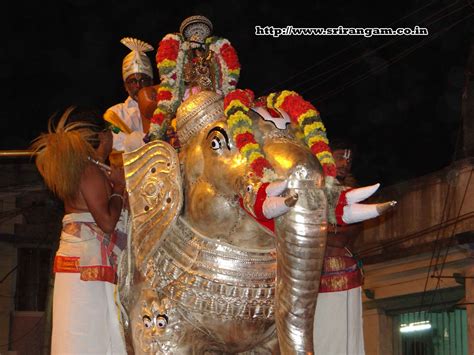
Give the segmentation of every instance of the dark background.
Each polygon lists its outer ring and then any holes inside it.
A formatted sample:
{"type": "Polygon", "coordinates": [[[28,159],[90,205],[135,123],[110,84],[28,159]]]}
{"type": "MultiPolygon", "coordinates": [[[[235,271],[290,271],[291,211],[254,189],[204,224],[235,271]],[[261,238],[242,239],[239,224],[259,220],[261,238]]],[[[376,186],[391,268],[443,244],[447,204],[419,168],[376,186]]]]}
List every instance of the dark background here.
{"type": "MultiPolygon", "coordinates": [[[[357,143],[358,150],[353,171],[361,184],[379,182],[386,185],[428,173],[449,165],[453,161],[461,132],[461,102],[465,79],[465,70],[471,42],[474,37],[473,5],[466,1],[360,1],[352,3],[340,0],[328,2],[226,1],[200,2],[168,1],[136,1],[123,3],[117,1],[64,0],[43,2],[10,2],[4,6],[1,24],[0,79],[3,87],[0,107],[3,126],[0,140],[2,149],[24,149],[35,136],[47,129],[48,117],[72,104],[94,105],[104,110],[126,98],[121,77],[121,61],[129,50],[119,42],[122,37],[129,36],[145,40],[155,47],[166,33],[178,31],[181,21],[189,15],[203,14],[213,22],[216,35],[229,39],[238,51],[242,69],[239,87],[253,89],[257,95],[284,89],[296,90],[318,108],[328,130],[328,138],[342,137],[357,143]],[[323,27],[428,27],[429,36],[376,36],[369,38],[358,36],[290,36],[277,38],[254,35],[256,25],[264,26],[323,27]]],[[[155,51],[149,56],[154,63],[155,51]]]]}

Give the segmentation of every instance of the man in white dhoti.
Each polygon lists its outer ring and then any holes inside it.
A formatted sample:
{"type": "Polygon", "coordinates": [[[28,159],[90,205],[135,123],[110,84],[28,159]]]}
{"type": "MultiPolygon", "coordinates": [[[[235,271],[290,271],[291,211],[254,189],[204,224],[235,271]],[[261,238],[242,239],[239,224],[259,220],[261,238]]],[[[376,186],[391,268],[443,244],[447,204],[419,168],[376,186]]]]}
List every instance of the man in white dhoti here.
{"type": "MultiPolygon", "coordinates": [[[[357,260],[353,256],[348,247],[352,244],[360,230],[361,225],[345,225],[347,226],[328,227],[327,247],[325,255],[314,321],[314,349],[316,355],[356,355],[365,354],[364,347],[361,291],[363,282],[363,276],[357,260]]],[[[353,149],[346,141],[335,141],[331,146],[336,165],[338,179],[343,185],[355,187],[355,181],[350,173],[351,169],[353,149]]]]}
{"type": "Polygon", "coordinates": [[[77,110],[67,111],[54,130],[40,136],[32,146],[37,152],[36,164],[48,187],[64,201],[65,210],[60,245],[55,257],[54,270],[56,274],[55,279],[53,305],[52,354],[126,354],[124,338],[115,301],[117,260],[121,251],[126,246],[126,213],[124,209],[124,181],[123,170],[108,167],[104,164],[112,148],[112,133],[107,128],[106,123],[98,113],[77,110]]]}

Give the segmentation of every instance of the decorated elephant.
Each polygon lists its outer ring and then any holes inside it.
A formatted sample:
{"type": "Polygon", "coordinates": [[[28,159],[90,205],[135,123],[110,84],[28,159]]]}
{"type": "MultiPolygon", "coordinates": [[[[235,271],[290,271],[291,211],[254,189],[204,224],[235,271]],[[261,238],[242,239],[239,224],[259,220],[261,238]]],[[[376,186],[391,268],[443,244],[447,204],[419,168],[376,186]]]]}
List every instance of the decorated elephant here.
{"type": "MultiPolygon", "coordinates": [[[[212,92],[204,91],[189,98],[180,105],[177,115],[177,132],[182,148],[179,154],[167,142],[155,141],[123,156],[132,217],[132,237],[128,253],[122,260],[119,278],[121,300],[125,310],[127,330],[131,333],[135,353],[182,354],[226,353],[271,354],[312,354],[313,319],[326,243],[327,222],[353,223],[376,216],[394,204],[364,205],[356,203],[372,195],[379,185],[349,191],[324,173],[325,155],[315,152],[300,135],[306,133],[290,122],[291,111],[276,103],[272,110],[265,107],[243,110],[244,104],[235,97],[224,98],[212,92]]],[[[273,97],[275,103],[283,102],[283,98],[273,97]]]]}

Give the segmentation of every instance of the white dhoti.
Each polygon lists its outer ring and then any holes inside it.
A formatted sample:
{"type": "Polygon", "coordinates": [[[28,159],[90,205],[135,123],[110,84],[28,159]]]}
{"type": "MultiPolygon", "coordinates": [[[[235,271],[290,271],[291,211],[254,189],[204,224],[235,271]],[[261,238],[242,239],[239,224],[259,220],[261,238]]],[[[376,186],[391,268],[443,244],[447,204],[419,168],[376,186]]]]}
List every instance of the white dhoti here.
{"type": "MultiPolygon", "coordinates": [[[[110,235],[104,234],[96,225],[90,213],[75,213],[66,215],[63,219],[63,228],[60,245],[55,258],[55,278],[53,304],[53,312],[52,343],[51,354],[127,354],[120,321],[118,308],[115,301],[116,258],[120,250],[117,243],[122,244],[126,237],[117,231],[110,235]]],[[[118,226],[122,224],[119,220],[118,226]]]]}
{"type": "Polygon", "coordinates": [[[314,336],[313,338],[315,355],[356,355],[365,354],[364,348],[361,294],[361,286],[345,291],[319,293],[317,303],[314,322],[314,336]]]}
{"type": "Polygon", "coordinates": [[[53,312],[52,347],[51,354],[126,354],[125,346],[117,311],[114,300],[114,291],[115,285],[108,282],[98,281],[81,281],[79,273],[56,273],[54,291],[53,312]]]}

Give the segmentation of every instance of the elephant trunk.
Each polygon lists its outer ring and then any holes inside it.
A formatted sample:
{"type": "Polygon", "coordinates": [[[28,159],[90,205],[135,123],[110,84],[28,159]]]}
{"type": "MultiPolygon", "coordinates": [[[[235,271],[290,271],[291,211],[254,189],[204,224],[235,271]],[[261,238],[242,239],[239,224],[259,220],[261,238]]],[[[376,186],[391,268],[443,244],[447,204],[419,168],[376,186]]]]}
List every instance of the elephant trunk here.
{"type": "Polygon", "coordinates": [[[327,229],[327,200],[322,185],[322,179],[307,179],[301,179],[301,174],[299,179],[290,179],[288,187],[290,195],[298,194],[298,199],[294,207],[288,213],[276,219],[277,249],[276,321],[277,331],[282,354],[313,354],[313,322],[326,243],[327,229]]]}

